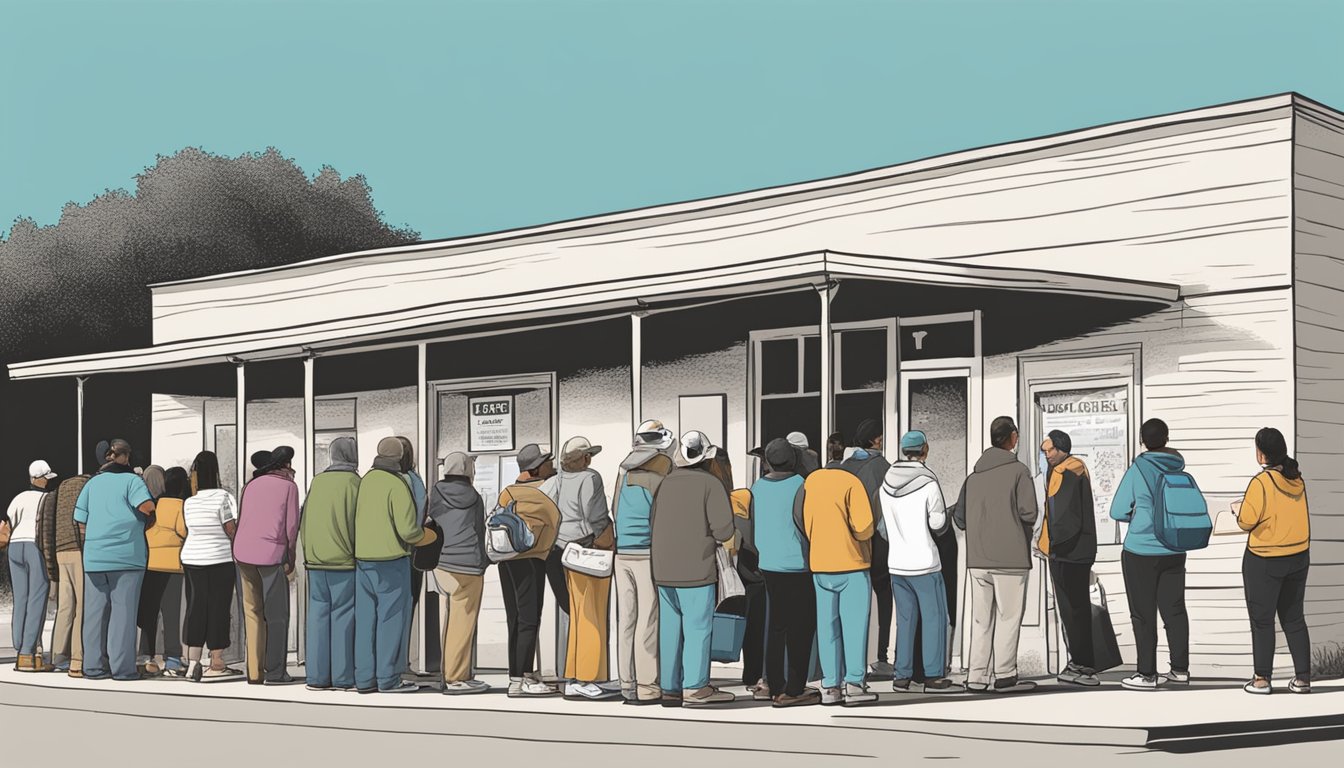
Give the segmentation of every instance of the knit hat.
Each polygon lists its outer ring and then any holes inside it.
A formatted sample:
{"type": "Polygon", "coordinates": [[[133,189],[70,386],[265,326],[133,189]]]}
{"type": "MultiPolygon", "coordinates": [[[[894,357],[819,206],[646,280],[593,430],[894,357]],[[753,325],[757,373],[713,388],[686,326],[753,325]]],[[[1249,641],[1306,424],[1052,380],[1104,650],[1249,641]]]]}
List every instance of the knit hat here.
{"type": "Polygon", "coordinates": [[[927,444],[926,434],[918,430],[913,430],[906,433],[901,437],[899,446],[902,453],[913,453],[921,451],[927,444]]]}
{"type": "Polygon", "coordinates": [[[879,421],[872,419],[866,419],[858,425],[855,432],[854,443],[857,447],[863,448],[867,448],[873,444],[883,433],[883,428],[879,421]]]}
{"type": "Polygon", "coordinates": [[[475,468],[475,462],[473,458],[462,452],[454,452],[447,455],[443,461],[443,476],[462,476],[474,480],[475,468]]]}
{"type": "Polygon", "coordinates": [[[396,437],[388,437],[380,440],[377,446],[377,458],[397,460],[399,462],[404,454],[404,450],[402,442],[396,437]]]}
{"type": "Polygon", "coordinates": [[[808,438],[804,433],[796,431],[789,433],[785,439],[791,445],[797,448],[805,450],[809,448],[808,438]]]}
{"type": "Polygon", "coordinates": [[[799,450],[785,438],[776,438],[768,443],[764,451],[764,458],[772,471],[781,472],[794,472],[797,468],[799,457],[799,450]]]}

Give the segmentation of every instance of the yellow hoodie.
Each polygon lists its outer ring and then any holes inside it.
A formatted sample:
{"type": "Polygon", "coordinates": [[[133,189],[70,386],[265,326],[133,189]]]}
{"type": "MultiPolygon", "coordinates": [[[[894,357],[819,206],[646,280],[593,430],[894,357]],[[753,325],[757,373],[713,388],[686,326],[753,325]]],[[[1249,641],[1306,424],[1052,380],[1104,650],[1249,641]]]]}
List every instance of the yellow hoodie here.
{"type": "Polygon", "coordinates": [[[809,567],[813,573],[845,573],[868,570],[871,560],[871,540],[875,531],[875,521],[871,504],[864,486],[857,476],[843,469],[822,469],[811,472],[804,484],[802,502],[796,510],[798,522],[809,543],[809,567]]]}
{"type": "Polygon", "coordinates": [[[1276,470],[1267,470],[1254,477],[1245,494],[1238,517],[1239,526],[1250,533],[1248,547],[1252,553],[1264,557],[1280,557],[1293,555],[1306,551],[1309,547],[1310,536],[1308,506],[1304,482],[1301,478],[1289,480],[1276,470]]]}

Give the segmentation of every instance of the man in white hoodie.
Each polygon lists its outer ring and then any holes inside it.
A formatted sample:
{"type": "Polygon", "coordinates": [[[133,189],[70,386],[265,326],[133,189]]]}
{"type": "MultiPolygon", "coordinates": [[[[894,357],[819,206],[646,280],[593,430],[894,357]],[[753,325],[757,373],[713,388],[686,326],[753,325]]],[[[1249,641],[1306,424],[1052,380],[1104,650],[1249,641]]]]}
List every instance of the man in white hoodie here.
{"type": "Polygon", "coordinates": [[[926,693],[952,691],[952,682],[945,677],[948,616],[947,601],[939,551],[932,534],[945,528],[948,522],[943,495],[936,476],[925,464],[929,451],[926,436],[921,431],[910,431],[901,438],[899,446],[904,459],[892,465],[885,476],[881,491],[877,496],[889,544],[888,565],[894,595],[897,624],[893,688],[899,692],[911,691],[917,627],[921,630],[926,693]]]}

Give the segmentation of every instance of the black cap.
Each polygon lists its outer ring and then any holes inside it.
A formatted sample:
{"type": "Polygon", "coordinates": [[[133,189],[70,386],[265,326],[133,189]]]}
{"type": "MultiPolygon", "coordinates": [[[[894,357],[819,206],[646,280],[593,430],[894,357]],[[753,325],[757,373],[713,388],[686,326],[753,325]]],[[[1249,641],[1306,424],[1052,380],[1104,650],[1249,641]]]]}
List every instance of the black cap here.
{"type": "Polygon", "coordinates": [[[779,472],[789,472],[796,471],[799,459],[799,451],[784,438],[776,438],[766,445],[764,451],[764,458],[772,470],[779,472]]]}

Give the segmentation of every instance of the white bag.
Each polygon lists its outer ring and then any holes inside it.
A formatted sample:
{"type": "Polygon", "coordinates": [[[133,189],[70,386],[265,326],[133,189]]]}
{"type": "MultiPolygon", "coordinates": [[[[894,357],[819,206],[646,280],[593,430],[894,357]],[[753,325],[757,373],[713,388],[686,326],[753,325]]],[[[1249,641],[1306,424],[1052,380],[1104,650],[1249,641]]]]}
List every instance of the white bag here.
{"type": "Polygon", "coordinates": [[[728,599],[745,595],[745,587],[733,563],[732,557],[724,546],[720,545],[716,549],[716,562],[718,573],[718,592],[717,605],[728,599]]]}
{"type": "Polygon", "coordinates": [[[614,563],[614,551],[597,549],[583,547],[575,542],[570,542],[565,546],[562,556],[562,566],[576,572],[599,578],[611,577],[613,571],[614,563]]]}

